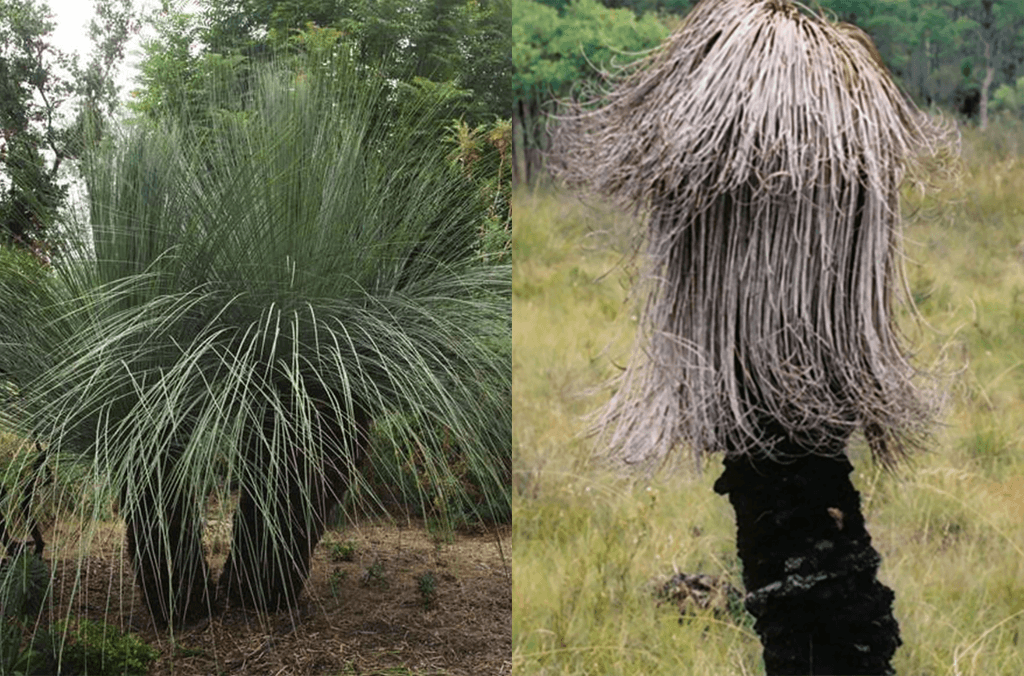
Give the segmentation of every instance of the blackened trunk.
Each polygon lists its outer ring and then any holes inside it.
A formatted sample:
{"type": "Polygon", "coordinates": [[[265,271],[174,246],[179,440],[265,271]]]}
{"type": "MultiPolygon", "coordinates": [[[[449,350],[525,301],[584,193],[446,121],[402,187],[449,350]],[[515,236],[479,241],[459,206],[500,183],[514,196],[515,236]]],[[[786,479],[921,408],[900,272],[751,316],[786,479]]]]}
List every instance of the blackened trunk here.
{"type": "MultiPolygon", "coordinates": [[[[220,589],[233,605],[255,610],[272,611],[295,606],[309,572],[311,555],[323,532],[327,506],[318,487],[306,491],[319,494],[304,498],[304,487],[292,468],[270,495],[248,484],[243,487],[233,522],[232,545],[220,582],[220,589]]],[[[288,461],[293,465],[302,461],[294,457],[288,461]]]]}
{"type": "MultiPolygon", "coordinates": [[[[352,478],[352,472],[366,443],[368,421],[363,417],[354,425],[331,425],[329,433],[336,439],[330,446],[336,449],[351,448],[356,457],[328,457],[325,466],[316,466],[308,454],[294,447],[285,458],[277,458],[277,465],[287,468],[278,474],[272,486],[268,486],[267,479],[272,463],[267,451],[256,442],[250,457],[250,476],[244,477],[239,503],[233,521],[232,546],[219,582],[220,592],[230,603],[247,609],[269,611],[295,607],[309,573],[312,555],[324,532],[329,511],[339,503],[352,478]],[[343,426],[353,436],[347,447],[344,443],[343,426]]],[[[272,422],[268,421],[267,438],[272,438],[272,422]]]]}
{"type": "Polygon", "coordinates": [[[860,499],[849,478],[852,466],[845,457],[833,458],[799,453],[799,448],[780,449],[798,458],[781,463],[765,459],[733,458],[725,460],[725,470],[714,486],[717,493],[727,494],[736,512],[737,545],[747,592],[746,607],[756,619],[755,629],[762,640],[767,674],[893,674],[890,660],[901,643],[898,625],[892,613],[893,592],[876,579],[880,556],[872,546],[860,508],[860,499]]]}
{"type": "Polygon", "coordinates": [[[192,497],[166,488],[174,483],[166,472],[171,466],[167,462],[161,481],[154,477],[138,486],[135,495],[122,494],[121,503],[126,523],[128,554],[135,570],[136,581],[143,595],[143,601],[158,627],[179,626],[210,615],[212,611],[212,585],[202,543],[202,524],[199,506],[192,497]]]}

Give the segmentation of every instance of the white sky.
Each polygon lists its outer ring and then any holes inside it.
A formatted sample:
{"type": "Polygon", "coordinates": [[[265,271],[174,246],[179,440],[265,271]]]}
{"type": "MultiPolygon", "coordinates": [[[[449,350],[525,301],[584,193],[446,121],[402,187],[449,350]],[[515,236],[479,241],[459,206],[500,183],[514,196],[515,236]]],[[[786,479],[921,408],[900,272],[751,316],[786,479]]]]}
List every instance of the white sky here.
{"type": "Polygon", "coordinates": [[[87,57],[89,50],[88,25],[94,13],[94,5],[93,0],[50,0],[49,4],[57,24],[53,37],[55,45],[65,51],[78,51],[82,60],[87,57]]]}

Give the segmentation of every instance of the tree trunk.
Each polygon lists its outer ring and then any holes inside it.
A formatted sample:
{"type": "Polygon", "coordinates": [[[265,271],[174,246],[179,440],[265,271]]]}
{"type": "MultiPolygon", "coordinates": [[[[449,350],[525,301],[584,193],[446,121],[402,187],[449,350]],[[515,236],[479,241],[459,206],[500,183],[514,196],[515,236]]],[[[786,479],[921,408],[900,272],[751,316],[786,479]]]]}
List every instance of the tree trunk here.
{"type": "MultiPolygon", "coordinates": [[[[253,450],[249,476],[243,478],[239,504],[233,519],[232,546],[219,582],[220,592],[231,604],[254,610],[269,611],[295,607],[309,573],[312,555],[325,530],[329,510],[339,503],[350,482],[366,443],[369,424],[367,419],[361,417],[354,425],[346,425],[355,437],[348,445],[357,453],[355,458],[336,457],[330,460],[325,467],[317,467],[301,449],[293,449],[284,463],[287,467],[268,490],[267,481],[272,463],[266,451],[253,450]]],[[[329,446],[344,449],[342,427],[335,423],[329,432],[335,439],[329,446]]],[[[273,422],[268,420],[265,438],[273,438],[273,422]]],[[[327,424],[321,417],[321,423],[327,431],[327,424]]]]}
{"type": "Polygon", "coordinates": [[[550,145],[547,133],[544,129],[544,116],[540,107],[535,101],[521,99],[515,103],[513,111],[513,149],[515,161],[513,175],[513,179],[516,185],[532,186],[536,184],[544,166],[543,153],[550,145]]]}
{"type": "Polygon", "coordinates": [[[219,584],[221,592],[231,604],[254,610],[269,611],[295,607],[309,570],[311,554],[323,531],[323,519],[316,505],[303,505],[301,484],[290,473],[285,485],[277,488],[272,497],[249,485],[244,486],[233,521],[232,545],[219,584]]]}
{"type": "Polygon", "coordinates": [[[800,458],[785,462],[739,458],[725,460],[725,470],[714,486],[716,492],[728,495],[736,513],[738,554],[743,564],[743,578],[747,589],[746,608],[756,619],[755,628],[762,641],[767,674],[893,674],[890,661],[901,642],[898,625],[892,613],[893,592],[876,579],[880,557],[871,544],[860,508],[860,499],[848,476],[853,467],[844,456],[837,459],[808,454],[801,448],[778,449],[800,458]]]}
{"type": "Polygon", "coordinates": [[[202,525],[200,509],[193,495],[183,495],[168,487],[174,485],[169,476],[174,461],[165,461],[162,476],[142,479],[135,495],[122,492],[121,503],[126,525],[128,555],[133,564],[137,584],[142,592],[143,600],[157,626],[162,628],[172,625],[177,627],[212,614],[212,585],[202,543],[202,525]]]}
{"type": "MultiPolygon", "coordinates": [[[[989,91],[994,78],[995,69],[991,64],[990,58],[987,62],[986,73],[981,86],[980,97],[980,130],[985,131],[988,125],[988,113],[989,91]]],[[[990,52],[990,47],[986,42],[986,55],[988,56],[990,52]]]]}
{"type": "Polygon", "coordinates": [[[993,49],[993,44],[997,38],[998,30],[995,25],[994,6],[996,0],[982,0],[980,4],[981,14],[979,21],[981,28],[981,39],[984,45],[985,67],[985,76],[981,84],[980,93],[980,130],[985,131],[988,125],[988,105],[989,91],[994,78],[995,68],[993,49]]]}
{"type": "Polygon", "coordinates": [[[528,185],[528,175],[526,145],[527,137],[524,124],[525,112],[525,101],[518,100],[514,103],[512,116],[513,136],[513,186],[528,185]]]}

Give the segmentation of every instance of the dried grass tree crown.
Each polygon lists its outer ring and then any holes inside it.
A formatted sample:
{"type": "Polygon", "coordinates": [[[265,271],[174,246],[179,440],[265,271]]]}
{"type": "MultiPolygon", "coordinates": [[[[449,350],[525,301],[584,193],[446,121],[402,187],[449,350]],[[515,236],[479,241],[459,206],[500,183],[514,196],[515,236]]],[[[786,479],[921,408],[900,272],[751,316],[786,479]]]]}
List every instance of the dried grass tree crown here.
{"type": "Polygon", "coordinates": [[[929,393],[919,390],[892,316],[893,290],[902,285],[898,235],[900,183],[915,157],[956,148],[951,128],[929,120],[896,88],[869,38],[857,28],[810,15],[787,0],[703,0],[664,45],[622,74],[599,101],[574,107],[559,120],[551,158],[554,171],[567,185],[603,194],[648,213],[647,301],[636,353],[600,420],[612,457],[632,464],[663,459],[682,443],[697,451],[778,456],[783,444],[821,453],[841,452],[842,443],[857,426],[864,431],[877,460],[890,465],[923,439],[936,410],[929,393]]]}

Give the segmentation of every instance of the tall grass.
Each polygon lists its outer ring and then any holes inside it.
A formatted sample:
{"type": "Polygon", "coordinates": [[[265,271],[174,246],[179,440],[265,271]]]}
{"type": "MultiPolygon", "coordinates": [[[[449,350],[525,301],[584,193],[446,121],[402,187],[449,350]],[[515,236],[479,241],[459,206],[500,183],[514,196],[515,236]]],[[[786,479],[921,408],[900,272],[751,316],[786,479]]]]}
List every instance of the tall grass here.
{"type": "MultiPolygon", "coordinates": [[[[627,295],[631,271],[622,261],[635,225],[626,216],[584,204],[551,190],[516,194],[513,210],[514,635],[513,671],[519,674],[763,674],[759,643],[746,618],[699,615],[681,619],[674,605],[656,603],[655,588],[676,570],[721,575],[741,587],[732,509],[710,486],[721,470],[718,462],[633,478],[613,475],[588,461],[595,449],[583,435],[586,415],[608,396],[591,390],[624,363],[635,327],[635,310],[627,295]]],[[[936,359],[950,375],[948,405],[928,450],[894,475],[876,468],[861,438],[850,448],[868,527],[883,558],[879,579],[896,591],[895,613],[905,642],[893,661],[898,674],[1024,674],[1024,401],[1024,218],[1019,197],[1024,193],[1024,156],[1006,149],[1024,149],[1024,130],[1018,125],[993,125],[986,134],[964,129],[964,176],[931,198],[906,195],[908,277],[925,321],[902,320],[926,364],[936,359]]]]}

